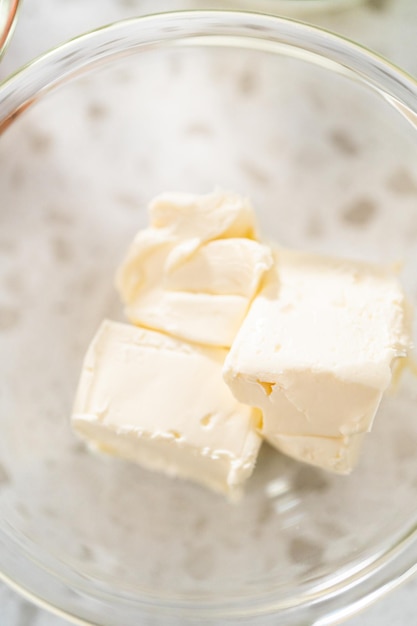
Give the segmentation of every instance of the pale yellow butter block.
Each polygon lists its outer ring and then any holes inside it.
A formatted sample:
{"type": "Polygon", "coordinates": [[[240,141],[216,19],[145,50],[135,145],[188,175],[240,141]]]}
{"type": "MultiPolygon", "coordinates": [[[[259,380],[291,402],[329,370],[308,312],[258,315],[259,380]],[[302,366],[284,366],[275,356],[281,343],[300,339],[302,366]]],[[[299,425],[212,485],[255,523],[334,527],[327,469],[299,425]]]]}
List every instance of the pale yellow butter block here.
{"type": "MultiPolygon", "coordinates": [[[[370,430],[383,393],[390,384],[393,364],[397,358],[406,356],[410,347],[410,333],[405,297],[396,276],[389,270],[368,264],[282,249],[277,252],[275,267],[269,273],[236,337],[224,366],[225,379],[238,400],[261,409],[263,413],[262,433],[272,444],[277,436],[290,435],[294,436],[343,438],[370,430]]],[[[324,455],[328,446],[322,446],[324,455]]]]}
{"type": "Polygon", "coordinates": [[[163,331],[180,338],[200,344],[226,347],[230,346],[265,273],[271,266],[273,261],[270,249],[256,241],[256,227],[254,213],[248,201],[236,195],[216,192],[205,196],[185,194],[164,194],[156,198],[150,205],[150,228],[140,231],[135,238],[117,274],[116,284],[126,308],[127,317],[132,323],[163,331]]]}
{"type": "Polygon", "coordinates": [[[268,439],[269,443],[275,447],[284,454],[296,460],[333,472],[343,474],[349,474],[357,464],[365,436],[364,434],[360,434],[347,437],[328,437],[306,436],[282,435],[271,435],[268,439]]]}
{"type": "Polygon", "coordinates": [[[236,494],[253,471],[261,441],[255,429],[257,416],[253,409],[238,403],[222,379],[222,368],[226,354],[226,350],[194,346],[155,331],[104,320],[93,340],[85,357],[72,418],[72,425],[76,432],[98,449],[135,462],[147,468],[161,471],[169,475],[187,478],[228,495],[236,494]]]}

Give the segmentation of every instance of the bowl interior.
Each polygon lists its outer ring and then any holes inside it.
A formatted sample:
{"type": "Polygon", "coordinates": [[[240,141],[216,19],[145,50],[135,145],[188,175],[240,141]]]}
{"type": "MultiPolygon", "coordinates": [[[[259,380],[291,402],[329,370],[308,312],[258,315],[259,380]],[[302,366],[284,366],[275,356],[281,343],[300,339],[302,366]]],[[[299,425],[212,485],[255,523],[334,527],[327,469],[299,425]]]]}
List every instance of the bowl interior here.
{"type": "Polygon", "coordinates": [[[81,581],[84,593],[155,599],[160,605],[175,597],[187,602],[251,598],[271,590],[280,602],[296,597],[308,585],[322,585],[372,561],[410,531],[417,518],[417,469],[416,380],[406,372],[398,392],[386,396],[358,467],[350,477],[337,477],[293,462],[265,446],[243,501],[236,505],[186,482],[174,481],[122,462],[90,455],[70,431],[69,416],[83,354],[102,317],[124,319],[113,285],[114,272],[135,232],[146,223],[146,203],[161,190],[208,192],[217,185],[251,196],[265,237],[284,245],[387,263],[403,261],[402,279],[412,303],[417,301],[417,145],[415,131],[389,104],[365,86],[308,61],[260,51],[202,46],[143,51],[126,58],[115,58],[46,95],[12,124],[0,141],[0,410],[0,529],[38,564],[40,581],[43,569],[65,580],[74,591],[81,581]]]}

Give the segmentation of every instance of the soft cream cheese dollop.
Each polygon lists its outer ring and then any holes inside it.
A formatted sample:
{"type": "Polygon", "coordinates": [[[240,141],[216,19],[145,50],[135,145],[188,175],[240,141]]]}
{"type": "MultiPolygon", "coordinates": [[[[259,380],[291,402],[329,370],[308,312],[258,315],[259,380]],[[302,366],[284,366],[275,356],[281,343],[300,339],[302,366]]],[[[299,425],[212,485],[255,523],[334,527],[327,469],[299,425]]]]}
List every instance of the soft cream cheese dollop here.
{"type": "Polygon", "coordinates": [[[393,365],[397,358],[407,356],[410,345],[410,334],[405,297],[393,271],[363,263],[331,258],[281,248],[277,253],[275,265],[269,272],[236,337],[224,366],[224,377],[238,400],[261,409],[263,413],[262,436],[291,457],[338,471],[348,472],[355,461],[361,439],[351,437],[370,430],[383,393],[390,384],[393,365]],[[339,464],[332,461],[329,456],[344,457],[349,462],[339,464]]]}
{"type": "Polygon", "coordinates": [[[191,479],[215,490],[232,496],[238,494],[240,488],[253,471],[261,440],[255,429],[259,416],[251,407],[242,405],[236,400],[222,378],[222,369],[226,353],[224,349],[195,346],[152,330],[108,321],[104,321],[97,332],[85,357],[72,418],[72,425],[76,432],[101,451],[138,463],[147,468],[162,471],[170,475],[191,479]]]}
{"type": "Polygon", "coordinates": [[[177,337],[201,344],[225,347],[230,346],[265,273],[271,266],[273,261],[270,249],[256,241],[256,224],[252,207],[246,199],[233,194],[215,192],[204,196],[174,193],[160,195],[150,205],[150,227],[137,234],[117,274],[116,284],[126,308],[127,317],[132,323],[163,331],[177,337]]]}

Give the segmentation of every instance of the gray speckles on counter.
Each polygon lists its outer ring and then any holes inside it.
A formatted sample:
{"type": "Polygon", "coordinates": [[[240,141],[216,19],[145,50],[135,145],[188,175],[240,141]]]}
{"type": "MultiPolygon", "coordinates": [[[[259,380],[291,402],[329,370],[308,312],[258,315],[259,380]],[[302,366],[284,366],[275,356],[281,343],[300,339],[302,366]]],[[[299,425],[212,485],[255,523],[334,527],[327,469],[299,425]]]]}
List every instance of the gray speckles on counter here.
{"type": "Polygon", "coordinates": [[[17,327],[19,323],[20,319],[20,311],[17,307],[5,305],[0,305],[0,332],[5,332],[13,329],[17,327]]]}
{"type": "Polygon", "coordinates": [[[402,195],[412,195],[417,197],[417,181],[408,169],[403,168],[394,171],[387,181],[387,188],[395,194],[402,195]]]}
{"type": "Polygon", "coordinates": [[[306,236],[311,239],[315,239],[319,238],[323,235],[324,229],[324,223],[320,216],[317,214],[311,216],[307,224],[306,231],[306,236]]]}
{"type": "Polygon", "coordinates": [[[10,239],[4,239],[0,237],[0,255],[8,256],[13,254],[16,248],[16,242],[10,239]]]}
{"type": "Polygon", "coordinates": [[[377,212],[378,208],[377,203],[372,198],[366,197],[355,199],[342,213],[342,219],[349,225],[359,227],[361,228],[371,223],[377,212]]]}
{"type": "Polygon", "coordinates": [[[291,559],[295,562],[301,564],[308,564],[315,567],[322,562],[324,551],[321,545],[310,540],[302,538],[294,538],[290,544],[289,549],[291,559]]]}
{"type": "Polygon", "coordinates": [[[328,483],[322,472],[317,471],[314,467],[300,465],[294,477],[294,488],[296,492],[307,492],[316,494],[323,491],[328,487],[328,483]]]}
{"type": "Polygon", "coordinates": [[[358,154],[360,150],[359,146],[352,136],[343,129],[334,128],[329,134],[329,138],[334,147],[342,154],[348,157],[354,157],[358,154]]]}
{"type": "Polygon", "coordinates": [[[38,154],[42,154],[50,150],[52,143],[52,138],[50,135],[37,131],[33,131],[27,134],[27,139],[30,144],[33,151],[38,154]]]}
{"type": "Polygon", "coordinates": [[[0,462],[0,488],[10,483],[10,477],[5,467],[0,462]]]}

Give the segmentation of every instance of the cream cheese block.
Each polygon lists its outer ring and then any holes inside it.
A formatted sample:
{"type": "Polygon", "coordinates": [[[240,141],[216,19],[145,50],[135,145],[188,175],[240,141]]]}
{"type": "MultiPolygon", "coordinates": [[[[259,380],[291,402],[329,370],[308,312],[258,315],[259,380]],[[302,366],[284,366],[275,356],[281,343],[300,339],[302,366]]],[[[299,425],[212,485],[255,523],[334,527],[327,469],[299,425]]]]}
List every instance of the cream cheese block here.
{"type": "Polygon", "coordinates": [[[345,474],[349,474],[356,465],[364,442],[365,434],[358,434],[347,437],[330,437],[308,436],[282,435],[270,435],[268,438],[269,443],[278,449],[282,453],[299,461],[336,473],[345,474]]]}
{"type": "MultiPolygon", "coordinates": [[[[406,357],[410,346],[410,327],[406,300],[395,274],[390,270],[364,263],[331,258],[302,252],[281,249],[276,252],[276,262],[266,276],[262,289],[254,301],[236,337],[224,366],[224,377],[238,400],[261,409],[263,413],[262,436],[277,446],[277,437],[281,438],[279,448],[294,457],[304,461],[303,447],[294,440],[281,437],[321,437],[341,440],[370,430],[383,393],[390,384],[393,365],[397,358],[406,357]]],[[[325,454],[331,444],[313,440],[325,454]]],[[[320,465],[328,465],[325,459],[320,465]]]]}
{"type": "Polygon", "coordinates": [[[273,260],[270,249],[256,241],[256,227],[254,213],[248,201],[236,195],[217,192],[204,196],[171,193],[158,196],[150,205],[150,227],[137,234],[117,274],[116,285],[126,308],[126,313],[130,322],[165,332],[188,341],[206,345],[229,348],[265,273],[272,265],[273,260]]]}
{"type": "Polygon", "coordinates": [[[73,412],[72,425],[75,431],[99,450],[133,461],[147,468],[161,471],[169,475],[187,478],[225,494],[236,495],[253,470],[261,441],[255,429],[260,416],[252,408],[238,403],[223,380],[222,369],[226,353],[224,349],[199,347],[147,329],[104,320],[95,336],[85,357],[73,412]]]}

